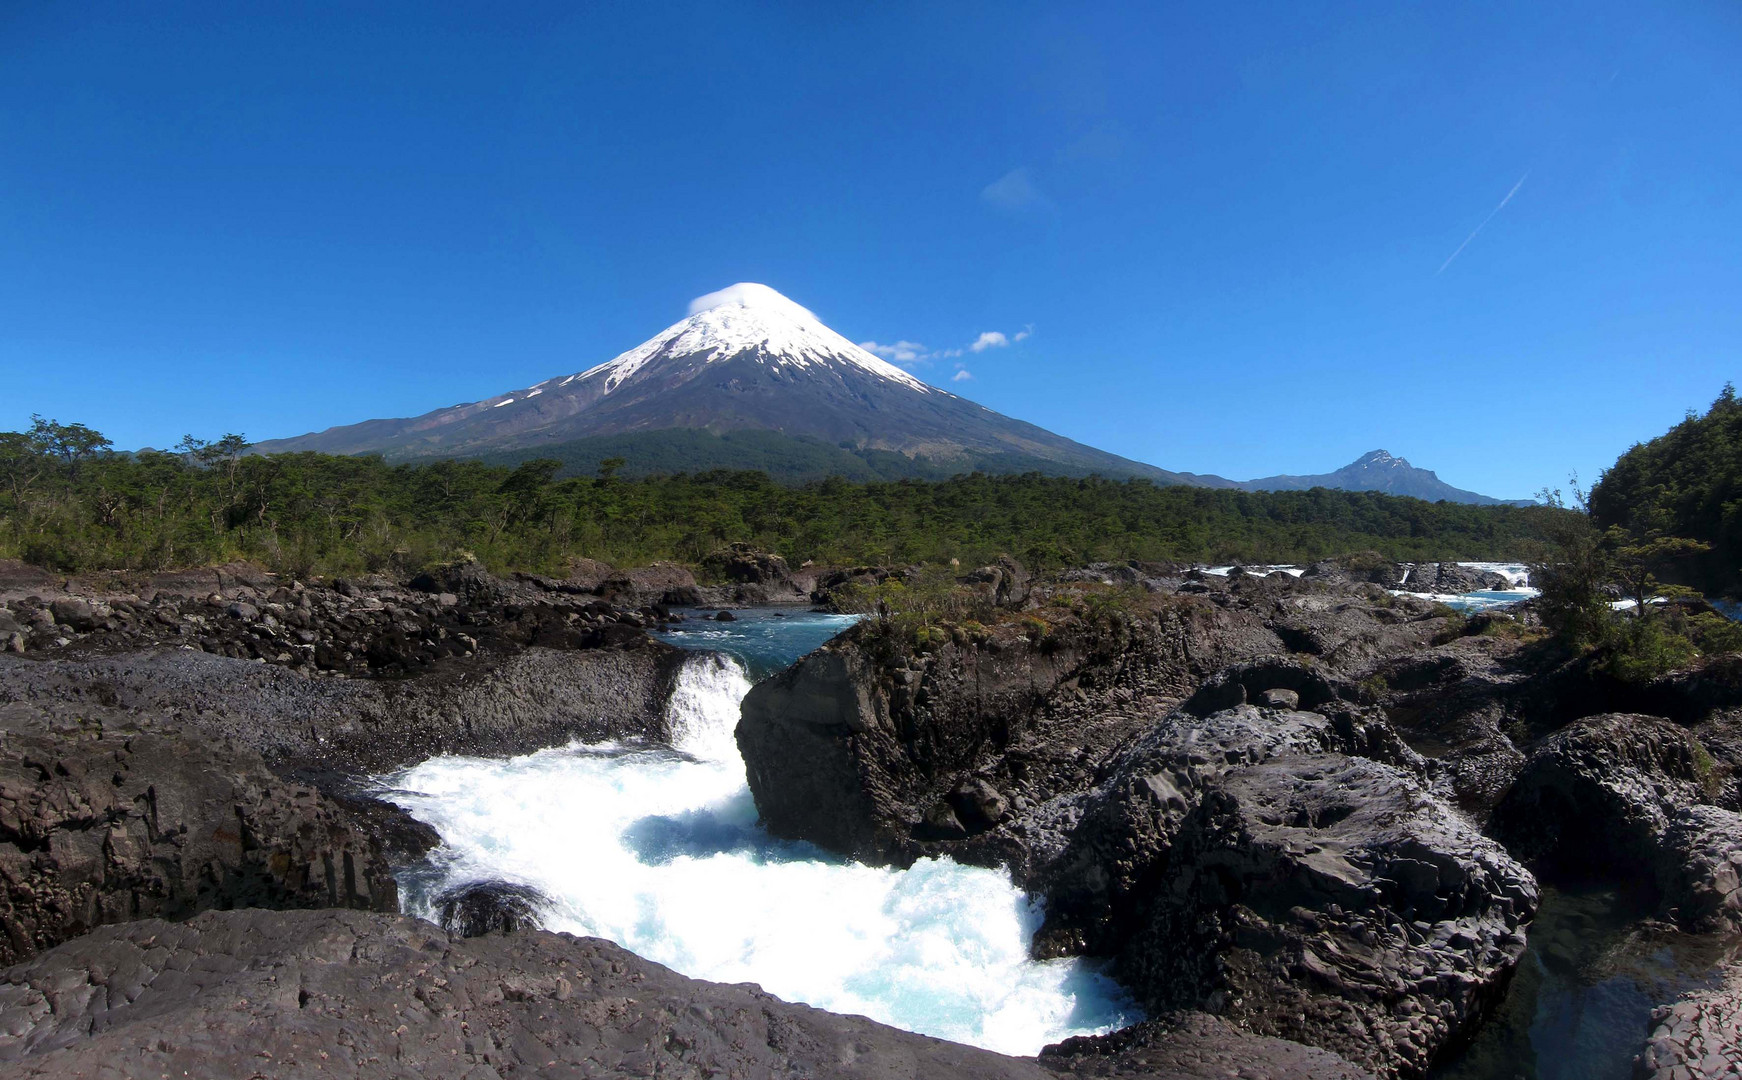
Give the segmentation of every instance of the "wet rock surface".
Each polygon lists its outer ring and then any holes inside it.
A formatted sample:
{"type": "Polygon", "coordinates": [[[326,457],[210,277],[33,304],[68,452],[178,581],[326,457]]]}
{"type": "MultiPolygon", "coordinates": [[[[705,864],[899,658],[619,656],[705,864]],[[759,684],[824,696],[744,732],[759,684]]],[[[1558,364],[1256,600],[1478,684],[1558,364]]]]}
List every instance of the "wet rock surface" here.
{"type": "Polygon", "coordinates": [[[1209,1021],[1183,1025],[1139,1062],[1080,1051],[1037,1060],[1012,1058],[784,1002],[750,985],[727,986],[687,979],[606,942],[534,931],[463,939],[411,918],[338,911],[280,912],[250,911],[205,914],[179,925],[152,919],[100,930],[0,974],[0,1058],[12,1077],[155,1079],[164,1075],[501,1077],[786,1076],[816,1078],[960,1077],[987,1080],[1066,1080],[1095,1076],[1202,1077],[1359,1077],[1329,1055],[1230,1030],[1209,1021]]]}
{"type": "Polygon", "coordinates": [[[474,883],[445,893],[435,898],[433,904],[441,927],[461,937],[475,937],[494,932],[510,933],[524,929],[539,928],[539,908],[549,901],[537,890],[525,885],[497,881],[474,883]]]}
{"type": "Polygon", "coordinates": [[[1742,965],[1731,964],[1716,987],[1688,993],[1675,1003],[1662,1007],[1653,1014],[1653,1026],[1644,1051],[1634,1061],[1637,1080],[1713,1080],[1742,1076],[1742,965]]]}

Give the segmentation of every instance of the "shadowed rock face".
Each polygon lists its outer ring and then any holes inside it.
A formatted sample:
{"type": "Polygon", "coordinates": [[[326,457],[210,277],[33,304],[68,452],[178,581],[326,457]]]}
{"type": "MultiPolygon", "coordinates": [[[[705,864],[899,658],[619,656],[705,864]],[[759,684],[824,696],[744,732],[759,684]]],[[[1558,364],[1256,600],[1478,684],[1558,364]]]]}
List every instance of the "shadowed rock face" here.
{"type": "Polygon", "coordinates": [[[153,916],[180,918],[211,907],[258,906],[285,908],[341,907],[397,912],[398,896],[380,823],[302,784],[288,783],[268,771],[258,754],[218,739],[191,739],[169,727],[138,723],[99,707],[68,716],[14,703],[0,710],[0,921],[0,964],[8,964],[102,924],[153,916]]]}
{"type": "Polygon", "coordinates": [[[1080,1042],[1042,1060],[1012,1058],[778,1000],[750,985],[727,986],[687,979],[606,942],[534,931],[463,939],[411,918],[350,912],[248,912],[207,913],[180,925],[151,920],[104,928],[0,974],[0,1056],[9,1076],[156,1080],[163,1075],[311,1077],[416,1076],[431,1080],[508,1076],[790,1076],[828,1080],[950,1077],[965,1080],[1074,1080],[1091,1076],[1174,1077],[1266,1076],[1282,1080],[1357,1080],[1365,1074],[1327,1053],[1239,1032],[1203,1016],[1133,1039],[1122,1057],[1080,1042]]]}
{"type": "Polygon", "coordinates": [[[1491,828],[1510,848],[1557,878],[1611,880],[1655,886],[1662,911],[1690,930],[1723,930],[1742,926],[1742,815],[1710,803],[1720,791],[1713,760],[1692,733],[1667,720],[1636,714],[1605,714],[1580,720],[1542,742],[1531,752],[1515,784],[1494,815],[1491,828]]]}

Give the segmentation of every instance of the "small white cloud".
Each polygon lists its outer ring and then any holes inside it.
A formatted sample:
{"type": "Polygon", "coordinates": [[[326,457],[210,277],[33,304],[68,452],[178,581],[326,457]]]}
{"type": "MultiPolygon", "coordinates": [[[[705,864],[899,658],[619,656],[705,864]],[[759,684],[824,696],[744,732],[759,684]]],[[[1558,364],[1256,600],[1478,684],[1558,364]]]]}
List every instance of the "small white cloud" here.
{"type": "Polygon", "coordinates": [[[923,344],[904,340],[900,340],[892,344],[883,344],[873,341],[860,342],[860,347],[879,356],[893,360],[898,363],[914,363],[930,359],[923,344]]]}
{"type": "Polygon", "coordinates": [[[1013,336],[1012,340],[1016,342],[1022,341],[1031,336],[1033,332],[1032,324],[1027,324],[1023,330],[1018,332],[1013,336]]]}
{"type": "Polygon", "coordinates": [[[968,346],[969,350],[975,353],[979,353],[991,348],[1001,348],[1010,345],[1010,340],[1004,333],[996,331],[981,332],[975,342],[968,346]]]}
{"type": "Polygon", "coordinates": [[[956,382],[971,380],[973,377],[970,371],[965,368],[956,371],[952,377],[951,381],[956,382]]]}
{"type": "Polygon", "coordinates": [[[1051,202],[1035,183],[1031,168],[1024,166],[1012,170],[983,189],[981,193],[982,199],[994,206],[1009,211],[1019,211],[1050,208],[1051,202]]]}

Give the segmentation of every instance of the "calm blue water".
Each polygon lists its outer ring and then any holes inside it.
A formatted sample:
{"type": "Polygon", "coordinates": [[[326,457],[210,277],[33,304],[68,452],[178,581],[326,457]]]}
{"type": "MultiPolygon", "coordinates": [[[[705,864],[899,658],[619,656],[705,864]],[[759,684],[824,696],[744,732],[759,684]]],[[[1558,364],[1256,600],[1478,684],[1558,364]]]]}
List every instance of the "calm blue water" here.
{"type": "Polygon", "coordinates": [[[653,635],[681,648],[724,652],[741,662],[754,682],[783,669],[854,624],[860,616],[813,613],[801,607],[768,607],[756,609],[733,609],[737,621],[724,623],[711,620],[714,610],[677,609],[686,620],[653,635]]]}
{"type": "Polygon", "coordinates": [[[1545,888],[1539,913],[1528,930],[1529,944],[1503,1002],[1466,1052],[1432,1074],[1433,1080],[1630,1080],[1633,1057],[1644,1048],[1652,1010],[1694,987],[1707,985],[1733,943],[1716,936],[1681,934],[1642,919],[1646,912],[1612,890],[1567,891],[1545,888]]]}

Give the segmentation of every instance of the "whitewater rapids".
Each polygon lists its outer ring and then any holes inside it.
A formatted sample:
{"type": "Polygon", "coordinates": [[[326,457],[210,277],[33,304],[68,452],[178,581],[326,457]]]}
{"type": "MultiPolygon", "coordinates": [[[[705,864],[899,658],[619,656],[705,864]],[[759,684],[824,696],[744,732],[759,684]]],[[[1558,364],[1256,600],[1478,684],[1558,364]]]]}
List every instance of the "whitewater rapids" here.
{"type": "Polygon", "coordinates": [[[842,862],[808,845],[777,841],[760,829],[732,732],[751,681],[739,661],[718,653],[696,653],[683,668],[669,709],[675,748],[614,743],[576,744],[509,759],[441,757],[384,779],[387,797],[439,831],[444,842],[421,873],[408,874],[408,910],[429,918],[432,896],[469,882],[502,881],[531,885],[551,899],[540,920],[546,929],[607,938],[689,976],[724,982],[754,982],[784,998],[1006,1053],[1030,1054],[1066,1036],[1104,1032],[1141,1018],[1116,985],[1082,960],[1032,961],[1027,948],[1042,914],[1001,872],[924,859],[905,871],[842,862]]]}

